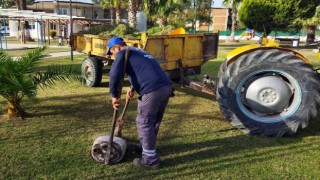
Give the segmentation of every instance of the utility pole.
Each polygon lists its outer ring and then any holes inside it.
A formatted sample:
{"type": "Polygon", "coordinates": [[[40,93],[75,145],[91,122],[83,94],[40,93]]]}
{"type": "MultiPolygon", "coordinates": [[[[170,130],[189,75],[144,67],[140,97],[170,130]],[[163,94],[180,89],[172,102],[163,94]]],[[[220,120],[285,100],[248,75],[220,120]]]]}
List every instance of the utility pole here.
{"type": "Polygon", "coordinates": [[[197,15],[197,11],[196,4],[196,0],[193,1],[194,3],[195,16],[194,25],[194,35],[196,33],[196,29],[197,15]]]}
{"type": "Polygon", "coordinates": [[[212,11],[211,13],[212,9],[211,8],[212,4],[212,0],[210,0],[209,8],[210,6],[209,11],[209,16],[208,21],[209,19],[208,24],[208,33],[210,31],[211,17],[211,15],[212,11]]]}
{"type": "Polygon", "coordinates": [[[69,37],[70,51],[71,49],[70,54],[70,60],[73,61],[73,40],[72,36],[73,32],[73,27],[72,12],[72,0],[68,1],[70,2],[70,23],[69,21],[70,25],[70,33],[69,37]]]}
{"type": "Polygon", "coordinates": [[[59,11],[59,0],[57,0],[57,14],[59,15],[60,14],[59,11]]]}

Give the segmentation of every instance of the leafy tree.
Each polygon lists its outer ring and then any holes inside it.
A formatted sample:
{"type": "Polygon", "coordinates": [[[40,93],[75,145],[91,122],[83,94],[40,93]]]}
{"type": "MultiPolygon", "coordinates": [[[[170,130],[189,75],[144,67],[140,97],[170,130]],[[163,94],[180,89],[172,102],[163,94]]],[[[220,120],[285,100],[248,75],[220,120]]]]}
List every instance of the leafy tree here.
{"type": "Polygon", "coordinates": [[[320,5],[319,5],[316,10],[316,12],[314,16],[308,19],[303,19],[299,18],[294,22],[303,26],[307,29],[307,42],[311,43],[314,42],[315,38],[315,33],[316,27],[320,25],[320,5]]]}
{"type": "Polygon", "coordinates": [[[210,16],[211,12],[211,8],[213,4],[213,1],[211,0],[189,0],[184,4],[186,4],[187,10],[185,17],[186,17],[186,21],[191,23],[192,25],[192,27],[195,31],[196,22],[198,21],[201,23],[211,23],[212,21],[210,16]]]}
{"type": "Polygon", "coordinates": [[[223,3],[224,6],[227,7],[231,7],[232,11],[232,19],[231,34],[230,38],[231,41],[235,41],[235,33],[237,21],[237,17],[239,5],[240,5],[242,0],[224,0],[223,3]]]}
{"type": "Polygon", "coordinates": [[[4,8],[8,8],[12,6],[15,2],[14,0],[0,0],[0,7],[6,9],[4,8]]]}
{"type": "Polygon", "coordinates": [[[28,115],[21,105],[21,103],[25,97],[26,98],[35,99],[37,94],[38,87],[44,88],[45,87],[50,87],[54,85],[56,81],[65,82],[69,80],[80,80],[81,78],[80,74],[79,67],[65,66],[48,66],[45,71],[41,71],[39,67],[39,61],[45,56],[41,53],[46,49],[44,48],[39,48],[17,59],[14,59],[3,51],[0,51],[0,95],[7,100],[7,114],[8,118],[17,117],[26,118],[28,115]]]}
{"type": "Polygon", "coordinates": [[[239,19],[243,24],[249,28],[258,30],[259,31],[264,31],[266,36],[273,30],[287,30],[292,32],[297,31],[301,29],[301,25],[295,24],[294,22],[298,17],[303,19],[312,17],[314,15],[316,7],[320,4],[320,0],[243,0],[241,6],[239,10],[239,19]]]}

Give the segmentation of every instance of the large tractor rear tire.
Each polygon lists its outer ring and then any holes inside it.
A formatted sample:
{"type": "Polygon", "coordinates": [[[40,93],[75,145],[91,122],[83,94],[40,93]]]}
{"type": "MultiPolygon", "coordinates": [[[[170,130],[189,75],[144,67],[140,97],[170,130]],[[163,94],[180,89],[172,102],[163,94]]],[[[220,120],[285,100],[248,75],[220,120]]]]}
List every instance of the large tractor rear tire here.
{"type": "Polygon", "coordinates": [[[240,56],[236,61],[231,63],[227,68],[222,67],[217,90],[217,98],[221,109],[224,115],[231,123],[235,127],[248,134],[252,134],[268,136],[276,136],[291,135],[297,132],[298,128],[305,128],[308,124],[309,120],[313,118],[317,115],[320,102],[320,83],[318,75],[314,72],[312,66],[292,54],[277,49],[259,50],[240,56]]]}
{"type": "Polygon", "coordinates": [[[100,85],[101,84],[102,76],[102,70],[103,66],[101,61],[94,57],[87,57],[83,62],[81,68],[82,75],[84,82],[85,85],[91,87],[95,87],[100,85]]]}

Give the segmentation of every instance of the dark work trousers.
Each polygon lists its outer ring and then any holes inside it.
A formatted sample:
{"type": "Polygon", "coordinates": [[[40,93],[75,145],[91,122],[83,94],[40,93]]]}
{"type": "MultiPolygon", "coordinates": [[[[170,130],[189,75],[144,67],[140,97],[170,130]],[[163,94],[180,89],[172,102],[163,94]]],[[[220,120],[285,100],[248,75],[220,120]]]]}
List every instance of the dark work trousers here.
{"type": "Polygon", "coordinates": [[[142,95],[138,99],[138,115],[136,120],[137,122],[137,126],[140,142],[143,148],[142,157],[146,163],[151,164],[157,161],[159,157],[156,152],[156,139],[161,121],[163,117],[168,101],[172,91],[171,85],[167,85],[159,88],[147,94],[142,95]]]}

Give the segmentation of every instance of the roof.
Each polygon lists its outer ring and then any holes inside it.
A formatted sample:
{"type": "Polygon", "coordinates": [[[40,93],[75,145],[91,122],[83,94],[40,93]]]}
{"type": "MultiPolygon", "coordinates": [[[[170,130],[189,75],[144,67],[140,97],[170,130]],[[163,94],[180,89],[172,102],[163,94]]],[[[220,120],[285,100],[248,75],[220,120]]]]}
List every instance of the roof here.
{"type": "MultiPolygon", "coordinates": [[[[68,3],[71,1],[69,0],[33,0],[33,3],[49,2],[58,2],[56,1],[61,2],[68,3]]],[[[71,0],[73,4],[74,3],[89,4],[97,4],[91,0],[71,0]]]]}
{"type": "MultiPolygon", "coordinates": [[[[16,17],[31,18],[53,19],[51,18],[59,19],[69,19],[70,17],[71,16],[64,15],[59,15],[52,13],[38,12],[34,12],[30,10],[24,10],[4,9],[0,9],[0,16],[16,17]]],[[[82,17],[72,16],[72,18],[85,18],[83,17],[82,17]]]]}

